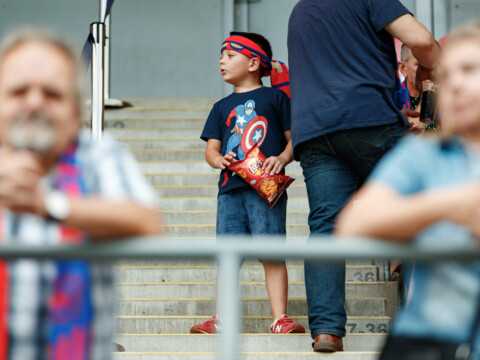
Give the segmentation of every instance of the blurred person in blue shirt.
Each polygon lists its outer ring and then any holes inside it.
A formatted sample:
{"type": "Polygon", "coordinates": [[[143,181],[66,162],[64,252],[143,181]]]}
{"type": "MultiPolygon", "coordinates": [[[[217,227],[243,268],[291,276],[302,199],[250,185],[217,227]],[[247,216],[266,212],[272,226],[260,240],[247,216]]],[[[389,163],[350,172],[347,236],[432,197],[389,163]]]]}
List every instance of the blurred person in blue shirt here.
{"type": "MultiPolygon", "coordinates": [[[[439,99],[442,105],[444,132],[443,136],[411,137],[405,139],[381,161],[365,185],[353,198],[339,217],[337,234],[344,236],[361,236],[376,237],[404,243],[413,241],[417,246],[428,245],[457,244],[461,246],[478,246],[480,237],[480,22],[466,26],[456,31],[443,48],[439,71],[439,99]]],[[[456,344],[473,344],[474,351],[471,359],[480,359],[480,334],[478,320],[480,301],[480,261],[462,263],[445,261],[440,263],[414,263],[412,276],[413,284],[410,288],[406,303],[395,319],[384,359],[407,358],[406,351],[418,351],[411,349],[412,344],[429,339],[440,342],[443,349],[435,359],[450,359],[448,352],[455,349],[456,344]],[[394,351],[398,353],[398,357],[393,356],[394,351]]],[[[407,357],[414,359],[430,359],[426,354],[422,357],[407,357]]]]}

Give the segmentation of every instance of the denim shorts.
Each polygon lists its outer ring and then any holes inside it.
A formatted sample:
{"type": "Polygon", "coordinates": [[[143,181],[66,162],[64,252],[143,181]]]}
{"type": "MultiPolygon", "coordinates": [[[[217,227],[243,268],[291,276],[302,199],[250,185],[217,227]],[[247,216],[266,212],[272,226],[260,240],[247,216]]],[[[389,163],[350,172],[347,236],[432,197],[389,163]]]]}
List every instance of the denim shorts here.
{"type": "Polygon", "coordinates": [[[220,195],[217,204],[217,219],[216,228],[217,238],[223,238],[223,235],[239,235],[243,234],[254,235],[274,235],[282,237],[286,237],[286,215],[287,197],[285,192],[271,210],[267,203],[255,190],[250,187],[242,187],[220,195]]]}

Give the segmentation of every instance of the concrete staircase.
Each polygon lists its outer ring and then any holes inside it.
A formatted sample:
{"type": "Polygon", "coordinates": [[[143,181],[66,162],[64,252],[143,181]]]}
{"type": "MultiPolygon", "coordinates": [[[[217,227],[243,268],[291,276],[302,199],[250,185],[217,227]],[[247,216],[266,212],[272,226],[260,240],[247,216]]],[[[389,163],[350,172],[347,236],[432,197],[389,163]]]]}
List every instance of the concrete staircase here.
{"type": "MultiPolygon", "coordinates": [[[[139,161],[139,166],[155,189],[159,197],[169,235],[176,238],[194,238],[200,241],[215,241],[216,202],[218,171],[210,168],[204,160],[205,143],[198,139],[214,99],[180,99],[148,100],[134,99],[129,101],[134,107],[106,112],[106,131],[126,144],[139,161]]],[[[215,359],[218,336],[190,335],[188,331],[192,325],[205,321],[215,313],[214,297],[216,269],[213,261],[199,260],[170,259],[161,261],[122,261],[117,265],[118,327],[117,342],[125,348],[125,352],[115,353],[115,359],[138,360],[142,359],[197,360],[215,359]]],[[[243,359],[308,359],[312,357],[357,360],[375,360],[384,341],[397,306],[397,282],[384,282],[384,270],[382,264],[374,261],[347,261],[346,306],[348,317],[345,352],[331,355],[313,354],[310,335],[273,335],[268,332],[272,321],[261,263],[254,260],[247,260],[240,271],[243,330],[241,345],[243,359]]],[[[293,163],[287,167],[287,174],[297,179],[289,189],[289,199],[287,221],[287,241],[305,241],[309,233],[307,224],[308,208],[305,185],[299,164],[293,163]]],[[[289,285],[288,315],[308,328],[307,310],[302,261],[288,261],[289,285]]]]}

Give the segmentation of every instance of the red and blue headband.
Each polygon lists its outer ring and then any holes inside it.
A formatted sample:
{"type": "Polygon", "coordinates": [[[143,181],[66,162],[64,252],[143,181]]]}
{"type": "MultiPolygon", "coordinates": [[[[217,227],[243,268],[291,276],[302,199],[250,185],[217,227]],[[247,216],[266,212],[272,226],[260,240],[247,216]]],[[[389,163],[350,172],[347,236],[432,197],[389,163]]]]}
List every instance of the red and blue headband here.
{"type": "Polygon", "coordinates": [[[265,69],[265,75],[271,77],[271,81],[272,87],[277,88],[285,92],[290,98],[289,77],[289,72],[287,66],[282,62],[275,60],[271,60],[260,46],[248,38],[238,35],[233,35],[229,37],[222,43],[221,52],[225,50],[230,50],[238,52],[250,58],[258,58],[262,67],[265,69]]]}
{"type": "Polygon", "coordinates": [[[230,50],[235,51],[241,53],[249,58],[259,58],[262,67],[266,69],[267,72],[271,70],[271,60],[264,51],[261,47],[251,40],[245,37],[237,35],[232,35],[224,41],[222,45],[221,52],[225,50],[230,50]]]}

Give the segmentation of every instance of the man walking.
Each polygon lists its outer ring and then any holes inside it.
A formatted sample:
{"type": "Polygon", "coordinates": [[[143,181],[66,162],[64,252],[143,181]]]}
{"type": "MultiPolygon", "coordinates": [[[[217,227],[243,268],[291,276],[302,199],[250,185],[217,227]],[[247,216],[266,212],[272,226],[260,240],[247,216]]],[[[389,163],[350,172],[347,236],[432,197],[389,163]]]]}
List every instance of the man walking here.
{"type": "MultiPolygon", "coordinates": [[[[295,158],[300,161],[306,182],[310,209],[309,224],[311,235],[330,234],[334,227],[337,214],[362,183],[379,160],[408,129],[408,123],[395,105],[394,94],[396,89],[394,45],[392,36],[396,37],[409,47],[419,63],[417,80],[428,78],[435,66],[438,47],[433,37],[425,27],[415,20],[399,0],[300,0],[293,10],[289,21],[288,42],[292,106],[292,135],[295,158]]],[[[344,306],[345,296],[345,264],[321,264],[306,262],[305,267],[305,278],[307,294],[309,325],[314,342],[314,351],[324,352],[343,351],[342,339],[345,335],[346,314],[344,306]]]]}

